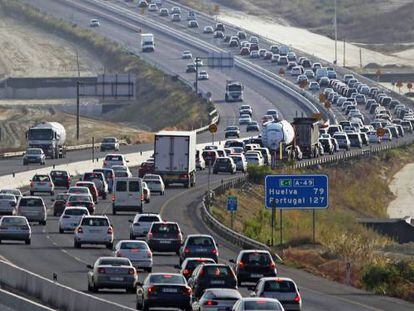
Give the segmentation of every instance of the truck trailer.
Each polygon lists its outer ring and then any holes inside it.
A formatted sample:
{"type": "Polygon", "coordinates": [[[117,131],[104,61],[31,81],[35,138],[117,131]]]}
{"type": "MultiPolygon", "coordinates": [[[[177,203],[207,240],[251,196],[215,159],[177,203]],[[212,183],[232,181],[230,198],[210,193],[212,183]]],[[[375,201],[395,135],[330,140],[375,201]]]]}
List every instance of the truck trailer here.
{"type": "Polygon", "coordinates": [[[301,118],[295,118],[292,124],[294,128],[295,132],[295,145],[299,146],[304,156],[311,158],[312,157],[319,157],[319,126],[320,122],[314,118],[309,118],[303,117],[301,118]]]}
{"type": "Polygon", "coordinates": [[[228,80],[226,83],[225,102],[232,102],[243,101],[243,93],[244,87],[242,83],[241,82],[228,80]]]}
{"type": "Polygon", "coordinates": [[[155,133],[154,148],[154,173],[160,175],[163,179],[165,185],[168,186],[172,184],[181,184],[188,188],[195,186],[196,170],[196,132],[192,131],[162,131],[156,134],[155,133]]]}

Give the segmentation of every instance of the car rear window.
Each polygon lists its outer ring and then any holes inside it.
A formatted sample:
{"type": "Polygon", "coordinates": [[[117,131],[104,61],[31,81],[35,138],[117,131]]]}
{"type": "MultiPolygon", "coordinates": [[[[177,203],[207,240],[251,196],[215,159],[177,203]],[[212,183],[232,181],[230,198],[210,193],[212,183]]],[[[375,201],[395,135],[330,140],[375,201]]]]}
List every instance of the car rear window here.
{"type": "Polygon", "coordinates": [[[266,281],[264,285],[264,291],[267,292],[274,292],[289,293],[296,292],[296,289],[294,283],[290,281],[284,280],[274,280],[270,281],[266,281]]]}
{"type": "Polygon", "coordinates": [[[26,225],[27,223],[26,219],[19,217],[3,217],[1,220],[1,224],[4,225],[26,225]]]}
{"type": "Polygon", "coordinates": [[[217,161],[217,163],[228,163],[228,159],[219,158],[215,161],[217,161]]]}
{"type": "Polygon", "coordinates": [[[127,190],[127,182],[125,181],[117,181],[116,184],[116,191],[121,192],[126,192],[127,190]]]}
{"type": "Polygon", "coordinates": [[[122,242],[120,248],[123,249],[141,249],[145,250],[149,248],[148,247],[145,243],[135,242],[122,242]]]}
{"type": "Polygon", "coordinates": [[[205,294],[202,296],[206,299],[212,300],[216,299],[223,300],[237,300],[241,298],[242,297],[239,292],[235,290],[231,290],[220,288],[221,289],[210,290],[206,290],[205,294]]]}
{"type": "Polygon", "coordinates": [[[15,201],[15,196],[11,194],[0,194],[0,200],[11,200],[15,201]]]}
{"type": "Polygon", "coordinates": [[[33,181],[46,182],[50,181],[50,177],[47,175],[35,175],[32,180],[33,181]]]}
{"type": "Polygon", "coordinates": [[[187,245],[194,246],[214,246],[214,244],[211,237],[189,237],[188,240],[187,245]]]}
{"type": "Polygon", "coordinates": [[[129,191],[132,192],[139,192],[140,190],[140,185],[139,181],[129,181],[129,191]]]}
{"type": "Polygon", "coordinates": [[[271,301],[262,300],[258,300],[256,301],[245,301],[244,304],[244,310],[281,310],[280,306],[278,303],[271,301]]]}
{"type": "Polygon", "coordinates": [[[83,177],[83,180],[86,181],[93,181],[94,179],[98,179],[102,180],[103,178],[103,176],[99,173],[95,172],[91,172],[89,173],[85,173],[83,177]]]}
{"type": "Polygon", "coordinates": [[[118,155],[107,155],[105,159],[107,161],[123,161],[122,156],[118,155]]]}
{"type": "Polygon", "coordinates": [[[185,268],[190,270],[194,270],[197,266],[203,263],[214,263],[214,260],[212,259],[197,259],[195,260],[189,260],[186,265],[185,268]]]}
{"type": "Polygon", "coordinates": [[[213,277],[222,277],[231,275],[231,270],[229,267],[225,266],[206,266],[202,268],[206,275],[213,277]]]}
{"type": "Polygon", "coordinates": [[[155,216],[141,216],[138,221],[141,222],[155,222],[160,221],[159,217],[155,216]]]}
{"type": "Polygon", "coordinates": [[[70,202],[91,202],[91,199],[89,195],[71,195],[68,200],[70,202]]]}
{"type": "Polygon", "coordinates": [[[82,223],[83,226],[91,226],[96,227],[105,226],[105,227],[109,226],[109,223],[107,219],[105,218],[83,218],[82,223]]]}
{"type": "Polygon", "coordinates": [[[43,202],[42,199],[34,198],[22,198],[20,201],[19,205],[22,206],[32,207],[43,206],[43,202]]]}
{"type": "Polygon", "coordinates": [[[99,263],[99,265],[109,265],[116,266],[127,265],[127,266],[131,265],[129,260],[124,258],[117,258],[111,259],[107,258],[109,259],[101,259],[99,263]]]}
{"type": "Polygon", "coordinates": [[[270,256],[269,254],[265,253],[255,252],[253,252],[249,253],[245,253],[240,260],[246,264],[254,264],[265,265],[269,265],[271,261],[270,256]]]}
{"type": "Polygon", "coordinates": [[[115,177],[128,177],[128,173],[125,171],[115,171],[115,177]]]}
{"type": "Polygon", "coordinates": [[[183,276],[179,275],[165,274],[161,275],[151,275],[149,281],[149,283],[155,284],[153,283],[170,284],[186,284],[186,282],[183,276]]]}
{"type": "Polygon", "coordinates": [[[179,229],[177,224],[162,224],[154,223],[151,230],[154,233],[173,233],[177,234],[179,233],[179,229]]]}
{"type": "Polygon", "coordinates": [[[94,172],[99,172],[103,173],[106,179],[110,179],[114,177],[112,176],[114,175],[112,170],[107,170],[95,169],[94,172]]]}
{"type": "Polygon", "coordinates": [[[68,175],[69,174],[65,171],[53,171],[49,174],[53,177],[67,177],[68,175]]]}
{"type": "Polygon", "coordinates": [[[67,215],[76,216],[87,215],[88,213],[88,211],[83,209],[68,209],[66,210],[65,210],[64,214],[67,215]]]}

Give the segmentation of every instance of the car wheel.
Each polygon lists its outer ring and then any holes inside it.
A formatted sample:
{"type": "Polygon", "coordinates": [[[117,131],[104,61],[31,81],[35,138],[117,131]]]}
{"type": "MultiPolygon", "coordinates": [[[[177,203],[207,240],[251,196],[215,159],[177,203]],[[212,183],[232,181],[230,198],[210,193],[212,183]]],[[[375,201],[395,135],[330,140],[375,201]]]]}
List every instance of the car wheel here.
{"type": "Polygon", "coordinates": [[[0,245],[2,241],[0,239],[0,245]]]}
{"type": "Polygon", "coordinates": [[[130,287],[132,288],[127,288],[126,291],[128,293],[132,293],[132,294],[136,293],[136,288],[134,287],[130,287]]]}
{"type": "Polygon", "coordinates": [[[77,248],[81,248],[81,243],[80,243],[76,241],[74,241],[74,247],[77,248]]]}
{"type": "Polygon", "coordinates": [[[93,287],[91,286],[89,280],[88,283],[88,290],[89,292],[93,292],[93,287]]]}
{"type": "Polygon", "coordinates": [[[152,267],[148,268],[145,269],[148,273],[152,273],[152,267]]]}
{"type": "Polygon", "coordinates": [[[102,195],[102,199],[105,200],[107,199],[107,194],[106,193],[102,195]]]}
{"type": "Polygon", "coordinates": [[[112,211],[113,216],[114,215],[116,215],[116,210],[114,208],[112,211]]]}
{"type": "Polygon", "coordinates": [[[54,191],[51,191],[50,194],[52,196],[54,196],[54,191]]]}
{"type": "Polygon", "coordinates": [[[135,240],[135,238],[131,233],[130,236],[130,240],[135,240]]]}
{"type": "Polygon", "coordinates": [[[62,234],[64,233],[64,230],[63,229],[59,227],[59,233],[62,234]]]}
{"type": "Polygon", "coordinates": [[[34,191],[30,191],[30,195],[33,196],[34,195],[34,191]]]}
{"type": "Polygon", "coordinates": [[[142,304],[141,310],[142,308],[142,311],[149,311],[149,308],[145,303],[144,301],[142,304]]]}
{"type": "Polygon", "coordinates": [[[241,280],[237,280],[237,284],[239,288],[242,284],[241,280]]]}
{"type": "Polygon", "coordinates": [[[112,249],[113,247],[113,243],[109,243],[107,244],[106,245],[107,250],[108,249],[112,249]]]}

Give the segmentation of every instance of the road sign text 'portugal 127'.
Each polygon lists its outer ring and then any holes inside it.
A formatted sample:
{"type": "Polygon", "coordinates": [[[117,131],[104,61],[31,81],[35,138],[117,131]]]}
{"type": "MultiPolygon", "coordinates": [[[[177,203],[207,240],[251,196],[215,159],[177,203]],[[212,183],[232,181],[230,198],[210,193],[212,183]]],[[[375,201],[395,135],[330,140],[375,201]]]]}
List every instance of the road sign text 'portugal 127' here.
{"type": "Polygon", "coordinates": [[[265,207],[269,209],[275,208],[280,209],[325,209],[328,207],[328,175],[268,175],[265,179],[265,207]]]}

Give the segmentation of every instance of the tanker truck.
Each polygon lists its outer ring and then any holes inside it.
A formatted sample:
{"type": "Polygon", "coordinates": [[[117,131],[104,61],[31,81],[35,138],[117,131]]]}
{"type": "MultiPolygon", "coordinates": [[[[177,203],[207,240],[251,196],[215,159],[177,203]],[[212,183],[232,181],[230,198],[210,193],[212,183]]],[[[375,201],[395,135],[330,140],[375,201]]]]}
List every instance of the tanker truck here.
{"type": "Polygon", "coordinates": [[[293,140],[294,140],[295,134],[294,130],[292,126],[288,121],[284,120],[277,122],[268,122],[263,125],[262,130],[262,139],[264,146],[268,148],[271,151],[278,151],[281,143],[285,146],[292,144],[293,140]]]}
{"type": "Polygon", "coordinates": [[[63,125],[57,122],[42,122],[31,128],[26,132],[27,144],[28,148],[41,148],[44,152],[47,157],[53,158],[62,158],[66,156],[66,148],[65,144],[66,140],[66,131],[63,125]]]}

